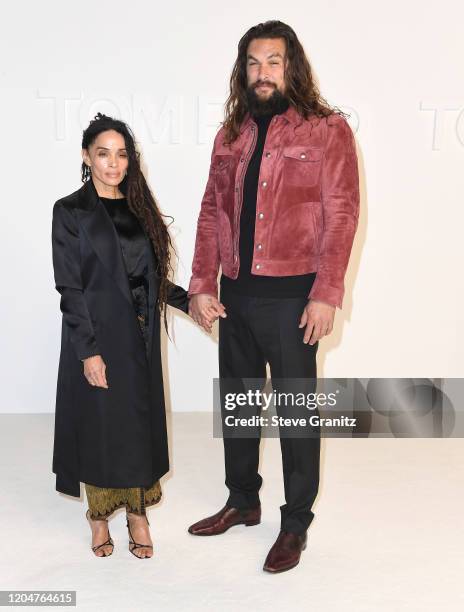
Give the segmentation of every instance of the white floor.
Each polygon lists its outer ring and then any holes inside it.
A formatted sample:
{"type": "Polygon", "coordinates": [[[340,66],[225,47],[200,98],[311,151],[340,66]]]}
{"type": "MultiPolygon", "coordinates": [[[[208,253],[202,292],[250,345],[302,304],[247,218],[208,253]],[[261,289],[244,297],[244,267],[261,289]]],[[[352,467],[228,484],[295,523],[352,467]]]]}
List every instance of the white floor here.
{"type": "Polygon", "coordinates": [[[219,537],[196,538],[185,531],[190,523],[218,510],[225,500],[222,441],[212,437],[211,414],[177,413],[170,417],[172,472],[163,482],[164,502],[149,511],[156,556],[143,562],[129,554],[123,511],[119,511],[109,524],[116,547],[113,556],[99,560],[90,551],[90,529],[84,517],[87,502],[56,493],[51,466],[53,415],[0,415],[1,525],[0,590],[77,590],[77,609],[97,610],[248,611],[300,610],[329,611],[463,611],[464,477],[464,453],[462,440],[378,439],[323,439],[322,480],[307,548],[297,569],[274,576],[261,571],[264,559],[278,532],[279,506],[283,501],[279,441],[266,439],[262,445],[262,524],[253,528],[238,526],[219,537]]]}

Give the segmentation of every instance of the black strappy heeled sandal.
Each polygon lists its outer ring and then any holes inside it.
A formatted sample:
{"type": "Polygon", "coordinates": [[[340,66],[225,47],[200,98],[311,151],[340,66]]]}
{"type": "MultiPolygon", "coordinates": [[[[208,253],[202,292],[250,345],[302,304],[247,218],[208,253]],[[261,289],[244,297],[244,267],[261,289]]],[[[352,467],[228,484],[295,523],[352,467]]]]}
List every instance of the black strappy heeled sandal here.
{"type": "MultiPolygon", "coordinates": [[[[153,545],[137,543],[134,539],[130,530],[129,521],[128,517],[126,512],[126,525],[128,529],[130,539],[129,542],[129,550],[137,559],[143,559],[152,558],[148,556],[142,557],[138,555],[133,552],[136,548],[149,548],[153,549],[153,545]]],[[[147,515],[144,515],[147,521],[147,524],[150,525],[147,515]]]]}
{"type": "MultiPolygon", "coordinates": [[[[109,537],[107,541],[99,545],[91,547],[93,552],[94,552],[95,556],[100,557],[107,557],[112,555],[113,553],[114,547],[114,543],[110,535],[109,528],[108,529],[108,535],[109,537]],[[96,551],[102,547],[104,546],[112,546],[112,549],[110,553],[101,555],[96,554],[96,551]]],[[[89,508],[86,512],[86,517],[89,523],[91,524],[91,520],[89,516],[89,508]]],[[[92,519],[95,520],[103,520],[108,523],[107,519],[92,519]]]]}

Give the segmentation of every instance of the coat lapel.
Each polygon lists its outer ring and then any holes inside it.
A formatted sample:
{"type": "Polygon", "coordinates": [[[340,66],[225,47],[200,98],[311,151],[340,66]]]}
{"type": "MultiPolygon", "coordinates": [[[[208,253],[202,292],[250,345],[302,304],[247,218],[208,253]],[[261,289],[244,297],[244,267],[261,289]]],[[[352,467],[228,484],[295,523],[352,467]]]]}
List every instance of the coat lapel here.
{"type": "Polygon", "coordinates": [[[128,301],[133,305],[133,301],[119,240],[112,221],[98,195],[91,178],[79,189],[79,204],[78,211],[80,223],[84,229],[93,248],[104,266],[128,301]]]}

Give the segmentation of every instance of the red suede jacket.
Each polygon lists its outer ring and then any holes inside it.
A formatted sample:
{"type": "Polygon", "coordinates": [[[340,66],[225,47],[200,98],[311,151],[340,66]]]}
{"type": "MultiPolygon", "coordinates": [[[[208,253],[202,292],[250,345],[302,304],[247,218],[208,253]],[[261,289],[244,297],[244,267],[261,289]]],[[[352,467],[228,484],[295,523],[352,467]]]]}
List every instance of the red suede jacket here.
{"type": "MultiPolygon", "coordinates": [[[[359,186],[357,157],[352,131],[345,119],[336,113],[324,119],[312,117],[305,121],[291,105],[285,113],[273,116],[267,133],[259,175],[254,250],[251,272],[256,275],[273,276],[299,275],[317,271],[316,278],[308,297],[342,308],[344,291],[344,278],[358,221],[359,209],[359,186]]],[[[241,126],[239,137],[230,145],[223,144],[224,128],[220,129],[215,138],[209,174],[198,220],[196,240],[189,294],[207,293],[217,296],[217,275],[221,264],[223,274],[233,279],[237,278],[239,267],[239,238],[244,176],[257,139],[257,125],[248,114],[241,126]]]]}

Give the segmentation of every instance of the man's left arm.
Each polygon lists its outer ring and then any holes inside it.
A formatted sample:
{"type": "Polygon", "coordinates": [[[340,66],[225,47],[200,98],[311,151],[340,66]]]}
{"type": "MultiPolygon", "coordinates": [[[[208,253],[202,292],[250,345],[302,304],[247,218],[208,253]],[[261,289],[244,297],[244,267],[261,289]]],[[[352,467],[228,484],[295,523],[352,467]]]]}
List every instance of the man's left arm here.
{"type": "Polygon", "coordinates": [[[351,128],[343,117],[335,114],[327,119],[327,138],[322,170],[321,186],[322,190],[322,208],[324,224],[316,278],[308,297],[312,300],[324,302],[341,309],[344,295],[344,279],[358,223],[359,211],[359,184],[358,163],[354,138],[351,128]]]}
{"type": "Polygon", "coordinates": [[[358,223],[359,211],[359,186],[358,163],[353,133],[345,119],[339,115],[334,115],[327,119],[327,138],[322,170],[322,205],[324,225],[316,277],[308,297],[309,301],[302,314],[299,327],[306,327],[303,342],[313,345],[322,337],[332,332],[336,307],[341,309],[344,295],[344,279],[358,223]]]}

